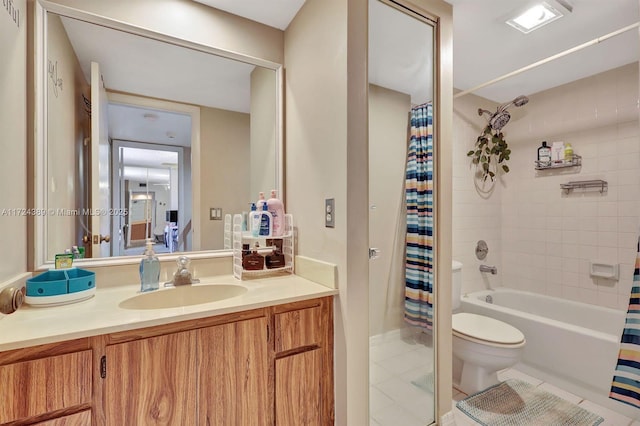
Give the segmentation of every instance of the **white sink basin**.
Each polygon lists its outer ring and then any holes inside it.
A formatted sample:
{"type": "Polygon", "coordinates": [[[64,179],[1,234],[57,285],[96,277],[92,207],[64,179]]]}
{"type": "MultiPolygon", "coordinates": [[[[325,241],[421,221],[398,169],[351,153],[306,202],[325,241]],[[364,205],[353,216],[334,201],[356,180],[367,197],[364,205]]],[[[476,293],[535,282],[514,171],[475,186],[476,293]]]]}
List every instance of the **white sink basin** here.
{"type": "Polygon", "coordinates": [[[157,309],[162,309],[196,305],[218,301],[238,296],[247,292],[247,288],[238,285],[228,284],[217,284],[213,285],[188,285],[153,291],[147,293],[143,293],[122,301],[119,305],[120,308],[136,310],[157,309]]]}

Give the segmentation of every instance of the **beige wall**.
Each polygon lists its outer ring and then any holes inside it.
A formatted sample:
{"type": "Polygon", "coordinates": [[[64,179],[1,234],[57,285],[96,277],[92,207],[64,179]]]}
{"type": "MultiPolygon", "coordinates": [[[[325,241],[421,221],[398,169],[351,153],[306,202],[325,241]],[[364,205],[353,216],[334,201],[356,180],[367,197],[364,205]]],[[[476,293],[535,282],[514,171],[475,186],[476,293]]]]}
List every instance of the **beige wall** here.
{"type": "Polygon", "coordinates": [[[277,63],[283,63],[283,32],[278,29],[264,25],[188,0],[52,0],[55,3],[100,15],[169,35],[221,49],[271,61],[277,63]]]}
{"type": "MultiPolygon", "coordinates": [[[[57,66],[56,77],[62,80],[62,88],[56,88],[52,78],[47,79],[48,114],[47,125],[47,135],[49,148],[47,158],[48,175],[47,204],[50,209],[75,209],[78,205],[79,184],[78,179],[81,174],[78,168],[84,138],[89,135],[89,118],[83,108],[82,94],[88,95],[90,89],[85,79],[61,20],[58,16],[53,15],[48,18],[47,32],[48,44],[48,60],[53,66],[57,66]]],[[[47,259],[53,259],[56,253],[62,253],[73,245],[79,245],[80,240],[76,238],[76,231],[78,218],[73,216],[51,215],[47,217],[47,259]]]]}
{"type": "Polygon", "coordinates": [[[369,85],[369,182],[369,203],[371,207],[369,222],[369,244],[381,250],[381,256],[370,264],[369,293],[371,316],[368,330],[372,336],[403,327],[405,247],[404,242],[406,223],[404,204],[404,185],[407,154],[409,117],[411,106],[410,95],[373,85],[369,85]]]}
{"type": "Polygon", "coordinates": [[[523,107],[525,115],[509,129],[512,144],[511,169],[503,189],[501,213],[503,280],[505,286],[626,311],[632,282],[640,222],[640,130],[638,118],[639,87],[637,62],[530,96],[530,103],[523,107]],[[542,140],[571,143],[575,153],[582,156],[582,167],[549,171],[534,171],[533,163],[542,140]],[[589,277],[589,261],[601,261],[620,265],[620,280],[616,281],[589,277]],[[607,192],[576,190],[567,195],[559,189],[562,182],[601,179],[608,182],[607,192]]]}
{"type": "Polygon", "coordinates": [[[277,103],[276,92],[276,75],[275,71],[257,66],[251,74],[250,135],[250,192],[252,200],[258,200],[258,192],[264,192],[267,199],[270,195],[269,191],[275,189],[276,169],[275,155],[276,151],[276,107],[277,103]]]}
{"type": "MultiPolygon", "coordinates": [[[[285,32],[286,160],[287,209],[294,214],[299,231],[298,240],[298,254],[337,264],[340,293],[335,307],[335,348],[336,424],[365,424],[369,423],[368,400],[369,263],[367,255],[369,222],[368,197],[368,169],[367,32],[363,30],[367,25],[368,2],[364,0],[308,0],[285,32]],[[324,198],[335,198],[336,228],[324,228],[324,198]]],[[[438,297],[439,308],[436,313],[442,332],[437,334],[440,355],[436,360],[439,373],[437,379],[439,389],[437,417],[451,410],[450,266],[451,260],[450,220],[451,210],[451,172],[452,18],[451,6],[439,0],[421,0],[416,2],[422,11],[430,11],[441,23],[439,35],[443,48],[438,53],[438,64],[440,68],[439,89],[435,104],[440,113],[437,119],[437,186],[442,189],[436,202],[439,220],[437,249],[439,254],[438,267],[442,271],[437,277],[443,290],[438,297]]]]}
{"type": "Polygon", "coordinates": [[[19,214],[3,213],[3,209],[27,209],[27,195],[26,178],[27,174],[26,107],[27,88],[26,69],[27,48],[26,44],[27,26],[26,0],[13,0],[13,10],[11,16],[3,6],[0,10],[0,90],[1,95],[0,108],[0,127],[2,134],[0,145],[2,152],[0,160],[0,223],[3,243],[0,248],[0,283],[25,271],[27,263],[27,217],[19,214]]]}
{"type": "Polygon", "coordinates": [[[512,120],[503,130],[512,151],[508,174],[503,175],[492,194],[484,200],[474,188],[466,152],[471,149],[484,121],[475,112],[478,107],[493,110],[497,104],[473,95],[464,96],[455,101],[454,236],[454,257],[463,262],[463,291],[473,291],[499,285],[626,311],[632,281],[640,214],[640,130],[638,119],[638,62],[531,95],[528,105],[512,111],[512,120]],[[542,171],[534,170],[537,149],[543,140],[571,143],[575,153],[582,156],[582,167],[542,171]],[[589,274],[589,260],[620,264],[620,281],[590,278],[589,274]],[[570,194],[563,194],[559,185],[569,181],[603,179],[609,183],[608,192],[577,190],[570,194]],[[478,238],[486,239],[491,248],[486,263],[476,260],[473,249],[478,238]],[[496,277],[478,273],[478,263],[497,264],[499,273],[496,277]]]}
{"type": "MultiPolygon", "coordinates": [[[[347,185],[347,53],[345,47],[347,36],[347,2],[343,0],[307,0],[285,32],[285,49],[286,161],[286,210],[294,215],[295,226],[299,231],[297,238],[298,254],[338,265],[338,284],[340,292],[335,308],[335,348],[336,424],[365,424],[361,421],[352,421],[347,406],[349,379],[347,375],[347,349],[345,316],[347,310],[346,291],[347,185]],[[335,228],[324,228],[324,202],[325,198],[334,198],[336,207],[335,228]]],[[[356,391],[351,391],[351,397],[355,398],[356,391]]]]}
{"type": "MultiPolygon", "coordinates": [[[[463,264],[462,276],[463,282],[462,293],[482,290],[501,285],[502,271],[501,224],[499,219],[501,212],[502,182],[509,179],[508,175],[492,186],[479,182],[479,188],[490,191],[476,190],[476,168],[472,167],[467,152],[473,149],[477,138],[482,132],[487,123],[486,119],[477,115],[478,108],[494,111],[498,104],[476,95],[467,95],[454,100],[453,153],[453,258],[463,264]],[[490,248],[486,260],[478,260],[475,255],[475,248],[478,240],[485,240],[490,248]],[[497,276],[479,272],[479,264],[497,265],[499,272],[497,276]]],[[[509,123],[504,130],[506,141],[511,142],[511,127],[513,123],[509,123]]],[[[513,121],[518,119],[514,116],[513,121]]]]}
{"type": "Polygon", "coordinates": [[[200,159],[200,184],[201,226],[200,234],[201,240],[201,246],[202,250],[219,249],[223,246],[224,230],[224,220],[209,220],[209,211],[211,207],[222,208],[223,214],[233,214],[248,211],[250,202],[258,198],[249,192],[249,153],[250,137],[249,133],[250,119],[249,114],[241,113],[218,109],[202,107],[201,112],[200,159]]]}

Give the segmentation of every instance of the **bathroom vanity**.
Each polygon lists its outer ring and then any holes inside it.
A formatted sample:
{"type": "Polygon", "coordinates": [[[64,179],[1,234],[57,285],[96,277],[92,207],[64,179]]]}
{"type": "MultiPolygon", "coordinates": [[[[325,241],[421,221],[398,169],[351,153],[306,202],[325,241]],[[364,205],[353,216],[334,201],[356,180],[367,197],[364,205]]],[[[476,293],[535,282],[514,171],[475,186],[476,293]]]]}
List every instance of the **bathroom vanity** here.
{"type": "Polygon", "coordinates": [[[0,339],[0,400],[0,424],[77,425],[168,424],[201,425],[287,425],[296,424],[333,425],[333,297],[335,291],[295,276],[236,282],[250,288],[242,295],[221,301],[170,309],[133,310],[120,308],[124,296],[132,296],[132,286],[98,291],[95,300],[67,306],[47,308],[24,308],[3,320],[3,327],[11,331],[0,339]],[[48,337],[36,329],[58,317],[60,333],[48,337]],[[82,323],[78,319],[93,310],[96,315],[82,323]],[[24,337],[23,347],[4,349],[19,346],[18,333],[24,337]]]}

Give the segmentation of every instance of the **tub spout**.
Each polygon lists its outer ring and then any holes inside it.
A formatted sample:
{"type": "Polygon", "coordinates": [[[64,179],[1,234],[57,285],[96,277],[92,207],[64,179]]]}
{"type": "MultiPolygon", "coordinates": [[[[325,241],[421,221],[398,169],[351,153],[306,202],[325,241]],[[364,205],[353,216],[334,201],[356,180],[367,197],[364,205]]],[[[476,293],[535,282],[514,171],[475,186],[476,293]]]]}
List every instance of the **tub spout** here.
{"type": "Polygon", "coordinates": [[[482,272],[489,272],[493,275],[496,275],[497,273],[497,268],[496,266],[492,266],[486,265],[482,264],[484,265],[480,265],[479,270],[482,272]]]}

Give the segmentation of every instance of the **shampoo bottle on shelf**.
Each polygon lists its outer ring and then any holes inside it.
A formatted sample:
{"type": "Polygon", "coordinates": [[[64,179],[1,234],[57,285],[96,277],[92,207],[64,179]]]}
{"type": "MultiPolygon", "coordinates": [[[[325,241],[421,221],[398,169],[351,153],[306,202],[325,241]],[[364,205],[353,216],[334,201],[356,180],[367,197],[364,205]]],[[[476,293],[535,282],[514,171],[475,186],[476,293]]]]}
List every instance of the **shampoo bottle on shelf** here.
{"type": "Polygon", "coordinates": [[[542,166],[547,166],[551,164],[551,148],[547,146],[547,142],[543,141],[541,146],[538,149],[538,161],[541,167],[542,166]]]}
{"type": "Polygon", "coordinates": [[[272,216],[267,209],[267,205],[266,203],[262,205],[262,210],[260,213],[260,220],[259,237],[268,237],[272,236],[273,229],[272,228],[273,224],[273,220],[272,216]]]}
{"type": "Polygon", "coordinates": [[[284,222],[284,209],[282,201],[277,198],[277,190],[271,190],[271,198],[266,201],[267,207],[272,216],[273,220],[272,229],[273,227],[273,236],[282,236],[284,232],[285,223],[284,222]]]}
{"type": "Polygon", "coordinates": [[[144,258],[141,260],[139,269],[141,285],[141,292],[156,290],[159,288],[160,266],[160,262],[153,249],[153,243],[151,239],[148,239],[146,243],[146,249],[144,253],[144,258]]]}
{"type": "Polygon", "coordinates": [[[570,143],[565,144],[564,157],[565,162],[570,163],[573,161],[573,149],[570,143]]]}
{"type": "Polygon", "coordinates": [[[249,215],[249,229],[253,237],[258,237],[260,234],[260,230],[261,214],[257,211],[256,204],[252,202],[251,207],[251,211],[249,215]]]}

